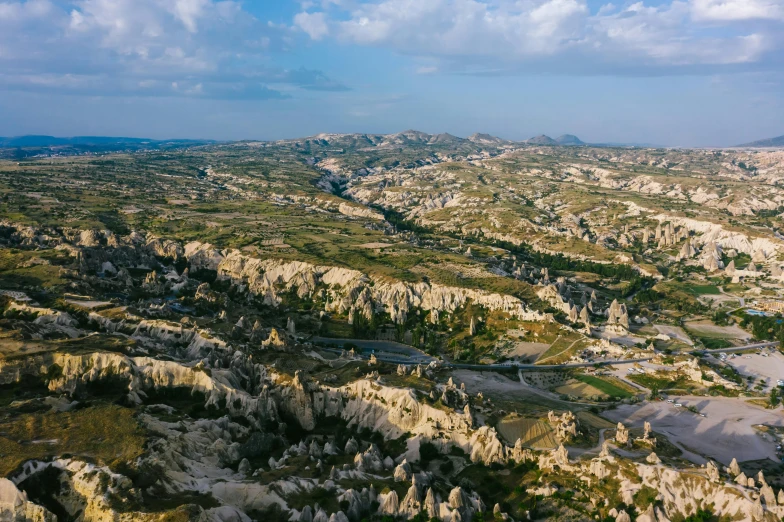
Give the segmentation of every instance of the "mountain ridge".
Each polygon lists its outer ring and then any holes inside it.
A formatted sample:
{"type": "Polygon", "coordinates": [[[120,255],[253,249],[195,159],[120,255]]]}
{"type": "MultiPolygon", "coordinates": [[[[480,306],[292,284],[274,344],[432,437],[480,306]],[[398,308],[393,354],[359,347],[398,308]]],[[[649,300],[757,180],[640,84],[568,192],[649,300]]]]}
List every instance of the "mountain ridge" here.
{"type": "Polygon", "coordinates": [[[19,135],[21,136],[0,137],[0,147],[6,148],[19,147],[43,147],[66,146],[85,146],[130,145],[137,145],[171,143],[187,144],[188,143],[216,143],[216,140],[186,139],[161,139],[161,140],[145,138],[120,137],[102,136],[84,136],[58,137],[47,135],[19,135]]]}
{"type": "MultiPolygon", "coordinates": [[[[459,137],[449,133],[439,133],[431,134],[415,130],[409,129],[401,132],[385,134],[369,133],[324,133],[297,139],[271,140],[275,142],[300,141],[317,141],[328,142],[332,139],[354,139],[370,145],[377,145],[383,142],[402,144],[454,144],[505,145],[519,144],[561,146],[574,146],[587,144],[573,134],[564,134],[555,139],[543,134],[524,140],[510,140],[486,133],[475,133],[465,138],[459,137]]],[[[218,143],[218,140],[201,139],[161,139],[103,136],[79,136],[63,137],[33,134],[5,137],[0,137],[0,148],[69,147],[84,147],[131,146],[135,147],[162,144],[209,144],[218,143]]]]}
{"type": "Polygon", "coordinates": [[[761,148],[774,147],[784,147],[784,135],[775,137],[763,139],[754,141],[748,143],[737,145],[737,147],[761,148]]]}

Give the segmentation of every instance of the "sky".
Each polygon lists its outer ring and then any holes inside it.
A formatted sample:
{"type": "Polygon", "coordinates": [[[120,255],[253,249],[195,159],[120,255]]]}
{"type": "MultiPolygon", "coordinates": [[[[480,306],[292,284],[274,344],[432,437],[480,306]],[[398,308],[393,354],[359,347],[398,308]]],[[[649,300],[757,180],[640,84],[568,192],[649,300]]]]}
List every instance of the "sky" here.
{"type": "Polygon", "coordinates": [[[518,141],[537,135],[575,134],[588,143],[644,143],[669,146],[726,146],[784,134],[784,0],[644,0],[640,1],[574,0],[99,0],[0,0],[0,137],[30,134],[128,136],[156,138],[206,138],[219,140],[296,138],[321,133],[391,133],[411,129],[467,136],[479,131],[518,141]]]}

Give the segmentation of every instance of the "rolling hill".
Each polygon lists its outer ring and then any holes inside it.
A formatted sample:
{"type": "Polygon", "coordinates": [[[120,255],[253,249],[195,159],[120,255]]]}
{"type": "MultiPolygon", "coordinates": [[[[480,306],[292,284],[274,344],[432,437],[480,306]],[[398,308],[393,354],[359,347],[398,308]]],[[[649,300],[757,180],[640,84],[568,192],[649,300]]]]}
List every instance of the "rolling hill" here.
{"type": "Polygon", "coordinates": [[[777,137],[759,140],[744,144],[738,145],[738,147],[763,148],[774,147],[784,147],[784,135],[777,137]]]}

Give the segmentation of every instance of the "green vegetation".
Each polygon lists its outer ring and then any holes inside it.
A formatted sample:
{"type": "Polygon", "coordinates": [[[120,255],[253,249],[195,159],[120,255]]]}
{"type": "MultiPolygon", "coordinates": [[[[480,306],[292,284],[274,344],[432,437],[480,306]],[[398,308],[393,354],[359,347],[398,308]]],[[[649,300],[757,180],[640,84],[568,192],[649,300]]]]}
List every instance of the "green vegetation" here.
{"type": "MultiPolygon", "coordinates": [[[[270,327],[283,328],[291,317],[299,335],[357,339],[394,339],[450,361],[478,363],[537,358],[540,363],[559,364],[595,345],[563,310],[564,301],[581,308],[592,298],[591,324],[605,327],[603,312],[615,298],[628,307],[632,335],[651,339],[658,333],[651,324],[684,326],[705,348],[729,347],[736,329],[717,330],[707,321],[728,326],[735,317],[759,339],[784,340],[782,319],[727,313],[752,285],[732,284],[725,275],[711,274],[695,260],[673,261],[686,235],[702,246],[702,231],[677,228],[675,244],[658,246],[641,238],[669,216],[704,221],[750,238],[769,236],[778,225],[774,212],[728,214],[728,205],[743,205],[746,198],[775,196],[775,188],[751,179],[734,182],[732,164],[751,174],[763,165],[752,155],[727,152],[609,148],[503,148],[451,137],[404,133],[391,145],[382,136],[324,136],[272,143],[211,144],[90,156],[36,157],[22,149],[0,164],[0,215],[5,223],[51,227],[39,231],[0,224],[0,289],[26,291],[38,304],[71,314],[81,332],[34,322],[36,313],[7,311],[1,319],[0,343],[8,360],[52,353],[79,355],[100,351],[191,363],[205,359],[195,370],[259,396],[260,373],[243,368],[241,361],[206,348],[202,354],[177,337],[161,344],[129,338],[140,318],[198,327],[259,364],[274,368],[276,386],[286,386],[300,370],[304,378],[338,388],[377,370],[384,385],[407,388],[421,402],[450,413],[463,407],[438,398],[437,378],[397,374],[396,365],[348,361],[325,349],[320,360],[291,346],[285,351],[259,348],[270,327]],[[256,259],[307,262],[324,268],[302,275],[300,289],[275,279],[273,295],[261,296],[187,259],[159,258],[119,237],[80,237],[89,228],[124,236],[134,231],[180,242],[209,242],[219,249],[235,248],[256,259]],[[123,324],[116,335],[101,329],[85,309],[66,303],[65,292],[84,294],[90,300],[113,303],[101,316],[123,324]],[[357,270],[367,278],[363,289],[340,288],[321,277],[330,267],[357,270]],[[175,279],[189,267],[189,281],[176,291],[145,287],[141,282],[154,269],[175,279]],[[347,308],[380,288],[392,299],[373,303],[371,319],[347,308]],[[519,298],[526,309],[551,314],[555,321],[518,320],[521,305],[508,297],[519,298]],[[708,186],[723,205],[697,204],[689,197],[708,186]],[[131,283],[103,272],[106,258],[129,273],[131,283]],[[463,289],[496,293],[493,311],[463,289]],[[631,180],[654,180],[663,190],[629,190],[631,180]],[[195,298],[200,281],[207,282],[216,300],[195,298]],[[560,294],[541,302],[536,293],[552,283],[560,294]],[[426,285],[459,289],[428,294],[426,285]],[[263,330],[235,326],[240,319],[263,330]],[[444,298],[438,315],[429,307],[444,298]],[[480,153],[482,161],[463,161],[480,153]]],[[[62,414],[49,409],[47,382],[34,377],[0,388],[0,472],[6,476],[27,459],[70,455],[110,466],[132,479],[140,500],[107,496],[114,508],[143,508],[178,522],[220,502],[215,497],[186,492],[171,495],[153,487],[162,469],[138,469],[146,459],[136,459],[160,435],[142,430],[133,410],[120,407],[127,392],[127,376],[81,384],[73,395],[79,408],[62,414]]],[[[605,520],[611,508],[627,510],[632,520],[656,501],[656,490],[642,486],[629,507],[623,502],[618,474],[635,478],[629,462],[618,456],[610,478],[585,483],[565,470],[540,471],[535,464],[480,466],[455,447],[443,455],[439,445],[422,440],[420,461],[413,470],[434,472],[433,487],[443,498],[455,484],[480,495],[488,507],[497,503],[515,519],[605,520]],[[526,492],[547,483],[558,487],[548,499],[526,492]]],[[[391,441],[370,430],[357,430],[340,418],[319,419],[314,430],[304,430],[288,408],[280,407],[278,419],[257,423],[239,415],[227,429],[257,474],[242,479],[267,484],[292,477],[324,480],[328,469],[351,463],[353,455],[322,455],[322,470],[307,455],[290,455],[284,469],[267,465],[292,443],[328,440],[341,448],[351,436],[396,459],[406,450],[409,433],[391,441]]],[[[565,402],[503,386],[503,379],[517,380],[515,371],[474,382],[469,403],[510,444],[519,438],[530,447],[556,447],[553,426],[541,419],[547,410],[563,411],[565,402]]],[[[216,419],[243,402],[238,398],[204,406],[207,396],[186,386],[145,389],[145,412],[179,430],[194,419],[216,419]]],[[[617,378],[569,372],[541,377],[540,386],[567,396],[600,401],[633,398],[638,391],[617,378]]],[[[607,404],[572,404],[582,424],[574,446],[593,449],[610,423],[597,415],[607,404]]],[[[331,511],[346,507],[330,491],[318,487],[280,494],[291,508],[317,504],[331,511]]],[[[665,372],[628,376],[656,396],[660,390],[697,391],[698,384],[665,372]]],[[[658,341],[666,365],[681,360],[675,350],[692,350],[675,341],[658,341]]],[[[256,520],[289,520],[290,512],[276,507],[248,513],[256,520]]],[[[752,382],[758,403],[777,408],[781,401],[779,389],[763,398],[763,383],[752,382]]],[[[739,375],[707,356],[702,362],[733,382],[744,383],[739,375]]],[[[381,478],[374,487],[404,495],[408,485],[381,478]]],[[[681,452],[662,437],[655,450],[664,458],[677,457],[681,452]]],[[[343,478],[340,487],[362,490],[368,481],[343,478]]],[[[775,295],[774,280],[761,283],[762,298],[775,295]]],[[[741,252],[734,260],[739,269],[752,260],[741,252]]],[[[709,394],[738,394],[712,384],[709,394]]],[[[712,520],[709,508],[688,519],[712,520]]],[[[57,377],[62,369],[51,365],[47,378],[57,377]]],[[[475,515],[475,522],[488,522],[490,513],[475,515]]],[[[239,461],[220,462],[238,472],[239,461]]]]}
{"type": "Polygon", "coordinates": [[[766,316],[754,315],[743,313],[741,321],[741,326],[745,328],[750,327],[754,338],[760,340],[779,341],[784,348],[784,321],[780,313],[772,317],[766,316]]]}
{"type": "Polygon", "coordinates": [[[133,410],[115,405],[98,405],[70,412],[25,413],[15,416],[6,416],[0,420],[0,476],[8,476],[22,463],[31,459],[41,459],[51,456],[71,455],[94,460],[102,464],[112,465],[131,460],[140,455],[146,439],[145,434],[136,421],[133,410]]]}
{"type": "Polygon", "coordinates": [[[488,499],[491,504],[499,503],[504,511],[516,517],[520,517],[523,512],[528,510],[532,500],[525,490],[533,485],[540,474],[534,463],[527,463],[514,466],[508,466],[504,473],[499,473],[500,466],[494,466],[490,467],[477,464],[473,464],[468,466],[458,474],[457,479],[459,483],[478,493],[484,499],[488,499]]]}
{"type": "Polygon", "coordinates": [[[719,349],[732,347],[733,345],[731,342],[725,339],[712,337],[696,337],[703,345],[707,349],[719,349]]]}
{"type": "Polygon", "coordinates": [[[577,349],[577,345],[583,337],[579,334],[575,332],[570,332],[565,335],[560,336],[553,342],[548,350],[541,354],[537,360],[537,364],[558,364],[561,360],[567,360],[577,349]]]}
{"type": "Polygon", "coordinates": [[[696,387],[696,383],[682,376],[678,376],[674,378],[648,374],[634,374],[627,377],[632,381],[646,388],[662,391],[675,389],[680,390],[690,390],[696,387]]]}
{"type": "Polygon", "coordinates": [[[669,281],[656,284],[653,288],[660,299],[656,303],[658,309],[674,310],[690,314],[699,314],[707,312],[709,308],[701,303],[696,297],[697,293],[690,291],[690,287],[685,287],[681,284],[675,281],[669,281]]]}
{"type": "Polygon", "coordinates": [[[605,393],[608,397],[624,398],[628,398],[634,395],[628,389],[608,380],[603,378],[584,374],[576,374],[575,378],[580,381],[590,385],[605,393]]]}
{"type": "Polygon", "coordinates": [[[641,280],[637,272],[629,264],[613,264],[599,263],[571,258],[560,253],[556,254],[544,253],[530,249],[527,245],[517,245],[503,241],[492,241],[493,244],[522,256],[524,260],[537,266],[560,272],[587,272],[618,280],[637,281],[641,284],[641,280]]]}
{"type": "Polygon", "coordinates": [[[684,519],[684,522],[718,522],[720,517],[716,517],[710,509],[704,509],[700,508],[696,513],[689,516],[684,519]]]}
{"type": "Polygon", "coordinates": [[[652,504],[656,504],[659,493],[656,489],[643,485],[639,491],[634,494],[634,503],[639,511],[645,511],[652,504]]]}
{"type": "Polygon", "coordinates": [[[696,295],[720,295],[721,293],[718,288],[714,285],[690,285],[686,287],[686,290],[696,295]]]}

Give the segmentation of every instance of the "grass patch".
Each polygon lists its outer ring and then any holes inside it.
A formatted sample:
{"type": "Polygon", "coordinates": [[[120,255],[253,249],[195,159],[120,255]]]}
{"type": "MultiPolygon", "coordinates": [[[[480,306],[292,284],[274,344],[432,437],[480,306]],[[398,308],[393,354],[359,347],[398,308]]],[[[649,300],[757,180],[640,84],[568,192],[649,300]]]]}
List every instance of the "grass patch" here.
{"type": "Polygon", "coordinates": [[[628,398],[634,396],[628,389],[606,379],[594,376],[583,374],[576,374],[574,378],[599,390],[606,395],[610,397],[628,398]]]}
{"type": "Polygon", "coordinates": [[[511,514],[517,518],[525,518],[520,503],[530,498],[524,490],[536,481],[538,474],[534,469],[535,465],[530,463],[508,468],[502,472],[494,468],[476,464],[467,466],[456,478],[459,483],[468,485],[472,489],[476,491],[489,506],[499,503],[504,511],[511,514]]]}
{"type": "Polygon", "coordinates": [[[383,374],[383,378],[389,386],[404,388],[411,388],[419,391],[428,394],[432,391],[436,390],[434,383],[426,379],[410,374],[403,376],[397,375],[397,373],[383,374]]]}
{"type": "Polygon", "coordinates": [[[716,285],[690,285],[686,287],[686,290],[695,295],[720,295],[721,293],[716,285]]]}
{"type": "Polygon", "coordinates": [[[678,376],[673,378],[649,375],[634,374],[628,376],[628,379],[646,388],[651,389],[655,388],[659,390],[675,389],[690,390],[697,388],[697,384],[683,376],[678,376]]]}
{"type": "Polygon", "coordinates": [[[10,384],[0,385],[0,408],[8,408],[11,403],[15,401],[22,401],[46,396],[49,392],[44,380],[40,378],[22,375],[19,382],[10,384]]]}
{"type": "Polygon", "coordinates": [[[14,269],[0,272],[0,286],[6,289],[18,290],[22,290],[28,287],[35,287],[50,290],[61,288],[68,282],[60,276],[60,267],[51,265],[37,265],[35,266],[14,269]]]}
{"type": "Polygon", "coordinates": [[[108,465],[130,460],[142,454],[146,434],[134,418],[135,410],[113,405],[103,404],[71,412],[23,414],[0,420],[0,476],[8,476],[27,460],[69,455],[82,457],[108,465]]]}
{"type": "Polygon", "coordinates": [[[734,345],[726,339],[707,337],[698,337],[698,340],[704,345],[706,349],[719,349],[732,347],[734,345]]]}
{"type": "Polygon", "coordinates": [[[576,351],[576,347],[580,344],[578,342],[582,337],[579,333],[571,332],[566,335],[558,338],[551,345],[536,361],[537,364],[556,364],[563,359],[568,359],[570,355],[576,351]]]}

